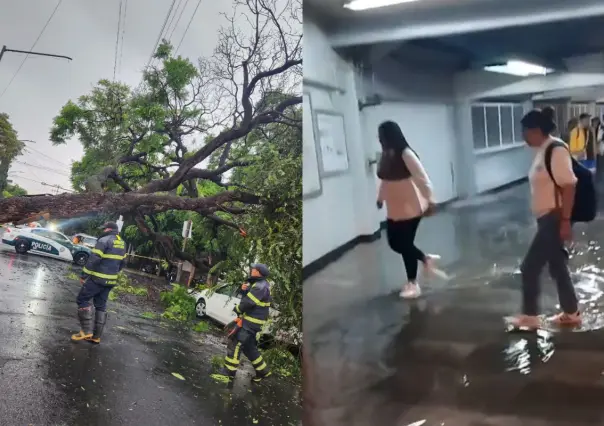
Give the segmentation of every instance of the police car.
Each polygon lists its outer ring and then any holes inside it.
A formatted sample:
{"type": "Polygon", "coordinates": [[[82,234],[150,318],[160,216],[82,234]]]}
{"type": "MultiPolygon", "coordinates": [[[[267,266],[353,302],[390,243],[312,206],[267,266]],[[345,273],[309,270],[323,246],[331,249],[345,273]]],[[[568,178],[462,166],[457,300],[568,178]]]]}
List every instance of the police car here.
{"type": "Polygon", "coordinates": [[[69,238],[59,232],[44,228],[20,228],[6,227],[2,236],[3,243],[14,247],[17,253],[22,254],[30,253],[66,261],[72,262],[80,266],[85,266],[91,253],[91,249],[83,245],[72,243],[69,238]]]}

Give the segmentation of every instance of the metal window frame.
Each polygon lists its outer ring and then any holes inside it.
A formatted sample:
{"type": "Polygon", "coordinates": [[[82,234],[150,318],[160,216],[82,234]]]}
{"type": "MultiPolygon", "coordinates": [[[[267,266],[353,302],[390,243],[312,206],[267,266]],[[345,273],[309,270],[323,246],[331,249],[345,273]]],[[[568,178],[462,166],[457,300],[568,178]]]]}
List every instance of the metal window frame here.
{"type": "Polygon", "coordinates": [[[515,107],[521,107],[524,113],[524,104],[516,102],[476,102],[471,103],[471,107],[478,107],[483,109],[483,116],[485,132],[485,148],[474,149],[474,153],[478,155],[497,152],[524,146],[524,141],[520,140],[521,141],[516,140],[514,116],[514,111],[515,107]],[[486,114],[486,107],[497,107],[499,124],[499,145],[495,146],[488,146],[488,130],[486,114]],[[501,107],[511,107],[512,131],[513,142],[510,144],[503,144],[501,117],[501,107]]]}

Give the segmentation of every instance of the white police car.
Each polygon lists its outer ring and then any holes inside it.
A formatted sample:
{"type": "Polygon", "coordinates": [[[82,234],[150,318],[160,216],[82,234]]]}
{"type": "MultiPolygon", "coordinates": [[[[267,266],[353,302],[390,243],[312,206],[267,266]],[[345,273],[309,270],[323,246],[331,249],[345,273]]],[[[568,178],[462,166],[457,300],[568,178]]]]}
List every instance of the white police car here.
{"type": "Polygon", "coordinates": [[[61,233],[44,228],[21,228],[5,227],[2,237],[3,243],[14,247],[17,253],[23,254],[28,253],[55,258],[61,260],[72,262],[80,266],[85,266],[91,253],[91,249],[83,245],[73,244],[68,237],[61,233]]]}

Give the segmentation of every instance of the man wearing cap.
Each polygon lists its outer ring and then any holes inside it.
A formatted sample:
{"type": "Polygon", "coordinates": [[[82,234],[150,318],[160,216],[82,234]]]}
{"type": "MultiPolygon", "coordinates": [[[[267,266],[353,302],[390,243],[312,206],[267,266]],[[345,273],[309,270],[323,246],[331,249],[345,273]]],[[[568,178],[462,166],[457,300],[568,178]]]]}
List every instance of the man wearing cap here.
{"type": "Polygon", "coordinates": [[[252,380],[258,383],[272,374],[258,349],[256,335],[261,331],[262,327],[268,320],[271,300],[270,286],[266,279],[269,275],[268,267],[263,264],[253,264],[251,268],[251,272],[246,282],[242,287],[243,296],[240,304],[235,307],[235,311],[241,320],[239,329],[231,335],[227,348],[227,354],[224,367],[221,373],[231,379],[235,377],[239,365],[242,352],[250,360],[257,374],[252,380]]]}
{"type": "Polygon", "coordinates": [[[103,232],[91,254],[86,265],[82,270],[81,279],[82,287],[77,297],[78,313],[81,329],[79,333],[71,336],[72,341],[87,341],[98,344],[106,321],[106,306],[109,294],[112,289],[117,283],[118,274],[125,265],[126,250],[124,241],[120,238],[118,225],[113,222],[107,222],[102,226],[103,232]],[[94,325],[92,307],[90,302],[93,298],[95,310],[94,325]]]}

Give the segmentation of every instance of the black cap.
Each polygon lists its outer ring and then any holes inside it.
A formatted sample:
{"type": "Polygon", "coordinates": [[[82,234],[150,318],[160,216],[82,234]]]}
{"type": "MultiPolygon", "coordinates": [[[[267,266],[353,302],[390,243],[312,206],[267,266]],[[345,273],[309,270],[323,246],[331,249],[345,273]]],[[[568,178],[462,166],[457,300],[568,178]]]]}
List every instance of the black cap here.
{"type": "Polygon", "coordinates": [[[251,267],[252,269],[256,269],[261,275],[262,277],[267,278],[270,274],[268,267],[264,264],[252,264],[251,267]]]}
{"type": "Polygon", "coordinates": [[[118,225],[114,222],[106,222],[99,228],[105,230],[105,229],[109,229],[117,231],[119,231],[119,229],[118,225]]]}

